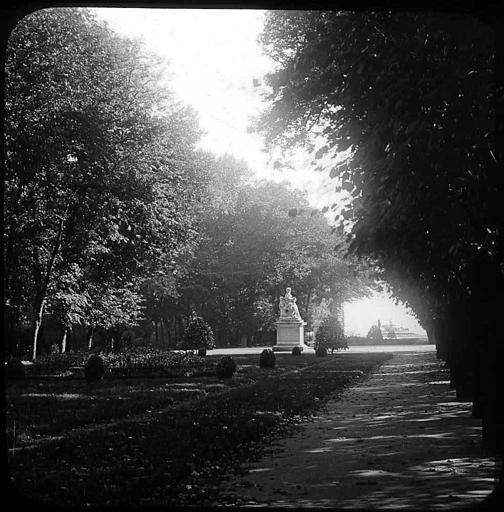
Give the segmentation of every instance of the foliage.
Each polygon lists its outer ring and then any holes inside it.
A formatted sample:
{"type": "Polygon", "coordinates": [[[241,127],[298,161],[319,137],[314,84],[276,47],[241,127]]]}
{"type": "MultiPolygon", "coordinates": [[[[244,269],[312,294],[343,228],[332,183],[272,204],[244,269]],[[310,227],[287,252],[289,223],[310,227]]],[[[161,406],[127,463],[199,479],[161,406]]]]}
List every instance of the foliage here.
{"type": "Polygon", "coordinates": [[[275,366],[276,360],[275,353],[270,349],[265,349],[260,353],[259,364],[260,368],[274,368],[275,366]]]}
{"type": "Polygon", "coordinates": [[[262,127],[272,143],[290,144],[303,142],[311,150],[308,132],[316,127],[323,142],[313,160],[321,162],[335,151],[350,151],[352,158],[339,163],[329,158],[330,174],[339,188],[351,193],[351,202],[337,215],[347,230],[351,229],[351,250],[368,255],[380,264],[385,279],[392,284],[395,294],[410,305],[428,328],[435,312],[445,310],[447,293],[466,297],[474,283],[466,282],[472,266],[482,259],[495,269],[495,277],[503,278],[495,267],[503,259],[498,250],[499,222],[495,207],[499,191],[496,170],[500,156],[493,140],[496,87],[492,75],[494,49],[491,31],[476,19],[462,15],[453,16],[396,12],[286,12],[276,11],[269,14],[262,40],[266,50],[281,66],[269,78],[271,106],[262,119],[262,127]]]}
{"type": "Polygon", "coordinates": [[[292,355],[298,356],[302,355],[302,347],[298,346],[294,346],[292,350],[292,355]]]}
{"type": "Polygon", "coordinates": [[[29,372],[34,375],[46,374],[64,371],[77,366],[84,366],[89,357],[89,352],[85,351],[70,351],[63,353],[55,352],[44,354],[38,357],[32,363],[30,367],[29,372]]]}
{"type": "Polygon", "coordinates": [[[86,381],[90,382],[94,382],[98,381],[102,379],[105,373],[105,367],[103,359],[97,355],[92,355],[85,364],[84,371],[86,381]]]}
{"type": "Polygon", "coordinates": [[[21,380],[25,379],[26,374],[24,366],[21,360],[17,358],[11,358],[7,361],[6,368],[6,375],[7,379],[12,380],[21,380]]]}
{"type": "Polygon", "coordinates": [[[231,356],[223,356],[219,361],[215,369],[215,373],[218,378],[231,378],[235,372],[237,367],[236,363],[231,356]]]}
{"type": "Polygon", "coordinates": [[[182,353],[157,349],[150,347],[137,347],[127,350],[123,350],[117,353],[111,352],[103,356],[112,375],[117,376],[130,377],[137,376],[167,376],[182,375],[196,373],[203,373],[208,370],[205,362],[202,358],[190,353],[182,353]]]}
{"type": "Polygon", "coordinates": [[[211,349],[216,345],[211,327],[201,318],[195,318],[190,321],[184,334],[183,339],[179,347],[186,350],[193,350],[202,348],[211,349]]]}
{"type": "Polygon", "coordinates": [[[207,348],[205,347],[201,347],[199,348],[198,349],[198,356],[205,357],[207,354],[207,348]]]}
{"type": "Polygon", "coordinates": [[[327,348],[323,346],[318,346],[315,351],[315,355],[318,357],[325,357],[328,355],[327,348]]]}
{"type": "Polygon", "coordinates": [[[364,11],[275,11],[268,13],[262,40],[266,51],[279,65],[267,78],[270,103],[259,124],[271,147],[277,144],[287,150],[301,145],[313,155],[313,165],[329,173],[335,184],[335,198],[345,194],[346,204],[335,207],[339,232],[347,232],[350,252],[372,258],[396,297],[411,307],[451,369],[453,384],[470,389],[467,396],[487,402],[482,439],[496,439],[495,407],[502,407],[496,394],[489,391],[498,387],[500,367],[504,358],[502,345],[498,343],[504,297],[503,248],[504,220],[498,206],[504,190],[500,168],[504,159],[504,148],[496,142],[503,123],[498,114],[504,88],[496,79],[496,26],[491,13],[479,18],[462,11],[446,13],[410,12],[399,10],[364,11]]]}
{"type": "Polygon", "coordinates": [[[34,323],[33,356],[37,356],[37,338],[44,315],[53,315],[65,325],[75,323],[112,328],[135,324],[140,316],[142,298],[139,293],[142,281],[171,259],[193,237],[191,205],[195,202],[199,170],[194,155],[199,132],[194,113],[179,103],[162,83],[163,65],[145,51],[139,42],[120,37],[86,9],[41,9],[22,19],[11,35],[6,57],[5,120],[5,226],[4,230],[5,292],[10,330],[26,321],[34,323]]]}
{"type": "Polygon", "coordinates": [[[383,336],[380,327],[377,325],[372,325],[369,330],[366,337],[369,340],[379,343],[383,342],[383,336]]]}
{"type": "Polygon", "coordinates": [[[333,316],[327,316],[321,323],[315,335],[315,348],[322,347],[333,350],[338,350],[348,348],[343,329],[337,318],[333,316]]]}
{"type": "Polygon", "coordinates": [[[227,157],[214,163],[210,162],[207,208],[202,212],[198,228],[201,236],[193,251],[194,258],[179,285],[179,309],[185,311],[181,304],[187,304],[186,309],[209,320],[220,343],[235,342],[240,335],[246,335],[249,340],[273,329],[273,324],[278,315],[278,298],[285,293],[285,288],[290,285],[296,292],[302,316],[306,317],[312,303],[319,303],[324,297],[337,296],[341,300],[365,293],[368,281],[364,271],[356,270],[354,263],[334,255],[333,250],[339,238],[333,234],[324,216],[317,210],[311,209],[303,194],[289,189],[286,185],[263,181],[252,184],[245,181],[250,170],[240,162],[227,157]],[[296,215],[289,214],[294,208],[296,215]]]}
{"type": "MultiPolygon", "coordinates": [[[[211,363],[206,363],[202,358],[189,353],[183,353],[163,350],[151,347],[127,347],[119,351],[97,352],[93,354],[100,357],[106,366],[108,375],[113,378],[162,376],[169,377],[197,374],[214,373],[211,363]]],[[[46,354],[37,358],[30,367],[29,371],[30,375],[56,375],[64,373],[75,368],[84,366],[89,356],[89,352],[82,351],[59,354],[46,354]]]]}
{"type": "Polygon", "coordinates": [[[346,337],[347,341],[347,342],[350,346],[364,344],[369,343],[369,340],[366,338],[368,337],[352,335],[346,337]]]}

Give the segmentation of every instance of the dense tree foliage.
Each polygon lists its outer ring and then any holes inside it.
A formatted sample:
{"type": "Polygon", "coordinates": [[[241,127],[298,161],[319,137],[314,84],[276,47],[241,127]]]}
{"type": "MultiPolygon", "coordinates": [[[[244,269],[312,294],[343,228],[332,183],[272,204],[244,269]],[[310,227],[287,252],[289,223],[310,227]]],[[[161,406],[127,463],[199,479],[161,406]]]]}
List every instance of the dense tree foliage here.
{"type": "Polygon", "coordinates": [[[332,316],[327,316],[321,323],[316,332],[315,339],[315,349],[322,347],[333,352],[334,350],[338,350],[348,348],[347,342],[345,338],[344,331],[342,326],[336,317],[332,316]]]}
{"type": "Polygon", "coordinates": [[[495,53],[495,33],[486,25],[469,15],[403,12],[313,12],[277,11],[269,13],[262,39],[266,52],[276,60],[279,69],[268,76],[270,106],[259,123],[271,146],[279,144],[286,148],[299,143],[314,152],[314,162],[330,163],[337,152],[349,151],[350,157],[328,169],[338,188],[348,191],[352,199],[337,214],[349,238],[351,251],[372,257],[382,269],[382,277],[391,284],[395,295],[410,305],[432,339],[436,338],[439,354],[448,361],[459,396],[473,398],[477,415],[483,414],[484,433],[495,442],[497,427],[495,419],[497,369],[502,362],[502,350],[496,341],[500,334],[499,307],[503,302],[503,218],[497,204],[504,188],[499,170],[504,154],[495,142],[497,100],[503,92],[494,79],[495,53]]]}
{"type": "Polygon", "coordinates": [[[10,336],[21,322],[34,323],[33,358],[36,354],[39,331],[44,314],[56,315],[67,328],[78,321],[107,328],[135,322],[139,315],[139,287],[143,278],[164,262],[169,262],[191,235],[188,205],[194,192],[193,147],[199,135],[194,115],[160,85],[159,67],[137,42],[120,38],[84,9],[50,9],[36,12],[21,20],[10,37],[6,59],[5,132],[4,258],[5,266],[4,285],[8,325],[10,336]]]}
{"type": "Polygon", "coordinates": [[[210,323],[220,344],[235,343],[242,339],[252,342],[252,338],[264,342],[269,331],[271,337],[278,314],[278,300],[288,286],[292,287],[298,299],[301,314],[309,323],[313,304],[319,304],[324,299],[341,302],[364,294],[371,279],[363,269],[334,254],[333,249],[339,239],[331,230],[325,217],[317,210],[310,207],[301,193],[289,189],[288,185],[269,182],[247,183],[250,172],[242,163],[230,157],[224,157],[214,162],[214,171],[211,176],[207,206],[198,223],[199,238],[190,267],[180,284],[181,293],[177,303],[178,307],[185,303],[188,314],[200,315],[210,323]],[[294,209],[305,210],[303,214],[293,216],[288,213],[294,209]]]}
{"type": "Polygon", "coordinates": [[[194,350],[202,348],[206,349],[210,349],[214,348],[215,344],[213,333],[209,325],[201,318],[193,318],[187,327],[179,347],[188,350],[194,350]]]}
{"type": "Polygon", "coordinates": [[[164,64],[145,51],[140,43],[117,35],[85,9],[49,9],[33,13],[19,22],[9,40],[6,67],[6,157],[4,227],[5,305],[8,349],[14,353],[27,341],[18,338],[23,326],[30,326],[32,358],[56,343],[54,332],[60,332],[60,350],[85,343],[91,349],[96,344],[119,350],[122,342],[153,342],[166,347],[176,348],[192,318],[200,317],[210,324],[219,344],[272,340],[273,322],[277,315],[277,300],[289,285],[296,291],[303,316],[311,323],[310,313],[321,300],[339,302],[365,292],[369,280],[361,268],[332,253],[342,237],[332,234],[322,213],[309,207],[305,197],[282,184],[251,182],[252,171],[242,162],[227,156],[217,158],[195,149],[200,134],[195,116],[162,83],[164,64]]]}

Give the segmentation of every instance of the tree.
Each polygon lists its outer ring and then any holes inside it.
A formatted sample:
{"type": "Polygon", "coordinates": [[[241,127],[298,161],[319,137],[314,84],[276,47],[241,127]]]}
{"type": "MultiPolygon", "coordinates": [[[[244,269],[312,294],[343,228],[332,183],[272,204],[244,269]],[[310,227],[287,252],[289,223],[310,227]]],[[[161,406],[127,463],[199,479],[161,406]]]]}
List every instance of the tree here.
{"type": "Polygon", "coordinates": [[[309,312],[311,303],[318,303],[328,296],[340,300],[365,293],[367,281],[346,261],[333,255],[332,250],[338,239],[321,213],[310,207],[302,194],[291,190],[286,185],[269,182],[247,183],[246,177],[250,172],[243,164],[227,157],[217,162],[209,188],[208,208],[202,212],[198,226],[200,237],[194,249],[195,258],[181,285],[180,300],[187,302],[188,318],[193,313],[209,319],[220,343],[233,342],[242,337],[251,342],[253,337],[261,336],[273,329],[273,323],[278,316],[277,301],[288,285],[296,291],[303,317],[309,312]]]}
{"type": "Polygon", "coordinates": [[[348,347],[344,334],[343,329],[337,318],[329,316],[322,321],[315,334],[315,349],[322,347],[331,351],[343,349],[348,347]]]}
{"type": "Polygon", "coordinates": [[[379,325],[372,325],[369,330],[366,337],[369,340],[376,343],[382,343],[383,341],[383,337],[381,329],[379,325]]]}
{"type": "Polygon", "coordinates": [[[213,333],[211,327],[201,318],[193,318],[190,322],[184,334],[183,340],[180,344],[180,348],[187,350],[206,349],[210,349],[214,348],[215,344],[213,333]]]}
{"type": "MultiPolygon", "coordinates": [[[[140,280],[191,237],[191,205],[197,193],[194,147],[199,135],[194,113],[176,101],[171,92],[162,86],[160,66],[142,48],[138,42],[119,37],[84,9],[48,9],[35,12],[22,20],[11,35],[6,60],[6,146],[4,256],[5,267],[4,286],[9,324],[13,329],[22,321],[32,319],[34,327],[32,356],[36,357],[39,334],[44,314],[57,314],[66,323],[74,313],[62,311],[65,304],[85,301],[86,288],[102,284],[113,297],[126,293],[141,300],[138,291],[140,280]]],[[[94,301],[95,308],[104,302],[94,301]]]]}
{"type": "Polygon", "coordinates": [[[448,361],[457,395],[474,398],[476,403],[485,403],[483,415],[484,441],[495,444],[497,428],[492,411],[499,405],[494,392],[503,358],[502,349],[496,342],[499,330],[499,306],[504,300],[504,276],[502,272],[503,219],[496,205],[504,189],[498,168],[504,157],[502,147],[496,145],[496,100],[503,90],[494,81],[495,49],[493,29],[471,16],[454,14],[447,15],[385,11],[375,12],[274,12],[268,14],[262,41],[267,52],[279,63],[278,70],[268,76],[271,104],[258,124],[271,144],[281,144],[284,148],[301,143],[313,153],[314,163],[323,161],[338,188],[349,192],[349,202],[337,212],[341,230],[349,232],[350,252],[370,256],[381,269],[382,277],[391,285],[396,296],[412,307],[429,334],[436,339],[438,354],[448,361]],[[344,162],[334,160],[334,154],[347,150],[350,157],[344,162]]]}

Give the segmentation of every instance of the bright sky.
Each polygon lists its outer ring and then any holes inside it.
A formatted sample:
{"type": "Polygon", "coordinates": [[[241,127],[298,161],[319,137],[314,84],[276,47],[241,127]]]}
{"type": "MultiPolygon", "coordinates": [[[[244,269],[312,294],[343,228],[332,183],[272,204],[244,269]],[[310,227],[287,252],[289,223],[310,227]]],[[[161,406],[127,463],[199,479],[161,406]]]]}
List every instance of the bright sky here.
{"type": "MultiPolygon", "coordinates": [[[[192,105],[199,114],[201,127],[206,132],[200,147],[215,153],[230,153],[245,160],[258,177],[288,181],[294,186],[306,191],[312,205],[320,207],[334,203],[334,185],[325,174],[312,171],[309,163],[311,159],[299,152],[295,160],[295,170],[274,170],[269,156],[262,151],[262,141],[259,135],[246,132],[251,117],[259,113],[263,104],[259,93],[260,87],[254,87],[254,80],[261,82],[264,74],[274,69],[273,62],[263,55],[257,40],[263,25],[264,11],[240,9],[155,9],[101,8],[94,11],[114,29],[122,34],[143,39],[148,49],[169,60],[170,85],[182,100],[192,105]]],[[[371,298],[345,305],[346,330],[366,335],[370,326],[379,319],[384,323],[392,322],[419,333],[425,332],[403,306],[398,306],[385,294],[376,294],[371,298]]]]}
{"type": "Polygon", "coordinates": [[[352,302],[348,302],[344,306],[345,330],[346,334],[352,334],[365,336],[371,326],[377,324],[379,319],[383,326],[392,322],[395,326],[409,329],[412,333],[425,334],[424,330],[406,308],[395,304],[392,298],[386,292],[374,292],[371,297],[352,302]]]}
{"type": "Polygon", "coordinates": [[[219,10],[215,9],[153,9],[101,8],[94,10],[117,31],[129,36],[140,37],[145,41],[149,49],[169,60],[170,84],[180,98],[193,106],[199,114],[201,127],[206,133],[201,142],[201,147],[217,153],[230,153],[244,159],[258,176],[279,181],[286,180],[298,187],[307,191],[314,205],[321,206],[321,202],[331,204],[334,191],[328,177],[320,173],[308,172],[310,158],[300,152],[295,160],[297,169],[281,171],[274,169],[268,155],[262,151],[262,140],[258,134],[246,133],[251,117],[259,113],[263,104],[260,95],[260,87],[254,87],[254,80],[262,81],[263,75],[274,68],[274,63],[261,52],[257,39],[263,25],[264,11],[240,9],[219,10]]]}

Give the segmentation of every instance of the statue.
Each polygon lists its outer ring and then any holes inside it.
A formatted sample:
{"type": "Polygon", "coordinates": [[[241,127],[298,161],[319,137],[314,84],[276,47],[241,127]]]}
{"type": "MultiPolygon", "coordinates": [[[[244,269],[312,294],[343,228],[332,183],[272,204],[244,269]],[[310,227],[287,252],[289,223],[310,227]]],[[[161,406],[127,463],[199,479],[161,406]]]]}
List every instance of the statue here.
{"type": "Polygon", "coordinates": [[[286,288],[286,293],[284,297],[280,297],[279,305],[280,307],[280,319],[294,319],[300,321],[302,321],[296,302],[297,299],[291,295],[291,288],[286,288]]]}

